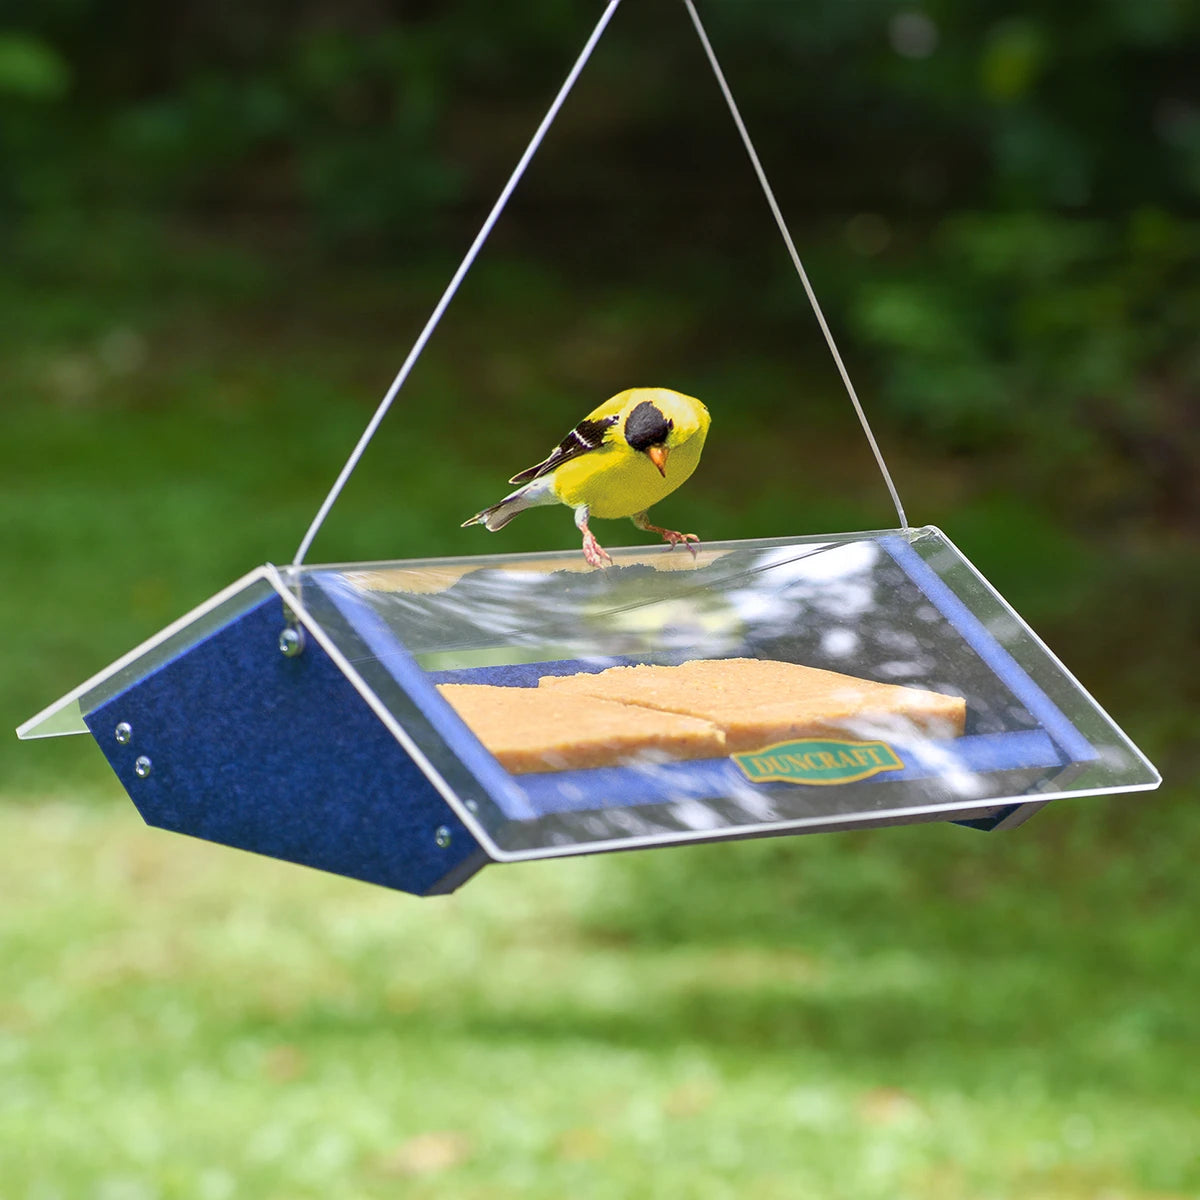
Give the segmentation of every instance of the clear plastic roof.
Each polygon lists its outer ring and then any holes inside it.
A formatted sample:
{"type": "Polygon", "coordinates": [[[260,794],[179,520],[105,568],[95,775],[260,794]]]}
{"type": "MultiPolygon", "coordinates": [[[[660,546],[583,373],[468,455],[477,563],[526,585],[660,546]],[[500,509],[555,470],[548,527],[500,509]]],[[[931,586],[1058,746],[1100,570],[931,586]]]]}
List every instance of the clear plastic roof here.
{"type": "MultiPolygon", "coordinates": [[[[661,548],[615,551],[613,567],[595,571],[575,552],[259,570],[22,728],[23,737],[71,731],[89,709],[273,589],[289,599],[311,632],[494,856],[503,859],[894,819],[969,815],[974,810],[1065,795],[1153,788],[1160,778],[1140,752],[939,530],[920,530],[712,544],[693,556],[661,548]],[[745,658],[761,664],[798,664],[852,678],[844,686],[958,712],[954,721],[929,721],[868,702],[813,723],[792,721],[790,706],[814,704],[786,681],[769,696],[707,683],[687,703],[621,696],[635,731],[650,732],[665,706],[723,727],[724,749],[700,742],[676,754],[670,741],[639,753],[625,748],[602,764],[558,762],[553,751],[536,770],[515,766],[495,744],[494,726],[506,731],[539,696],[500,689],[555,689],[541,680],[577,676],[569,729],[554,712],[543,722],[547,743],[570,752],[600,708],[592,681],[617,667],[715,662],[718,670],[745,658]],[[456,683],[491,689],[476,695],[501,715],[488,725],[450,702],[456,683]],[[766,745],[753,744],[759,716],[766,745]]],[[[611,677],[641,682],[644,672],[611,677]]]]}

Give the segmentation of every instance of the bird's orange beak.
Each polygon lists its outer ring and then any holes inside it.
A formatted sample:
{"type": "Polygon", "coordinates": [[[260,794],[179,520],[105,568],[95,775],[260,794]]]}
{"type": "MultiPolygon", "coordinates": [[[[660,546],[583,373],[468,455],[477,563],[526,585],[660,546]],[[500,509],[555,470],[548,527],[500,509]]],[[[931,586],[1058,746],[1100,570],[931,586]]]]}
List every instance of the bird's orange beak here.
{"type": "Polygon", "coordinates": [[[665,468],[669,452],[666,446],[662,444],[657,444],[649,447],[646,451],[647,455],[651,460],[661,475],[665,478],[665,468]]]}

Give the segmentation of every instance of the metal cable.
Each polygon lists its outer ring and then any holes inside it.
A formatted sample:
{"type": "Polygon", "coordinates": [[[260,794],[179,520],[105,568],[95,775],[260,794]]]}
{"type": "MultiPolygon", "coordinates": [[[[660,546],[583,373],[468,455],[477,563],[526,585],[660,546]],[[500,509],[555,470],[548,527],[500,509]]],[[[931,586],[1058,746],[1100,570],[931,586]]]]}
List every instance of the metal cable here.
{"type": "Polygon", "coordinates": [[[604,12],[477,235],[368,425],[350,455],[303,538],[293,559],[293,566],[299,566],[305,558],[313,541],[395,399],[498,219],[617,9],[622,0],[610,0],[604,12]]]}
{"type": "Polygon", "coordinates": [[[907,533],[909,526],[898,492],[818,301],[775,196],[707,34],[692,0],[683,0],[727,104],[777,225],[780,231],[847,392],[867,438],[896,510],[901,529],[907,533]]]}

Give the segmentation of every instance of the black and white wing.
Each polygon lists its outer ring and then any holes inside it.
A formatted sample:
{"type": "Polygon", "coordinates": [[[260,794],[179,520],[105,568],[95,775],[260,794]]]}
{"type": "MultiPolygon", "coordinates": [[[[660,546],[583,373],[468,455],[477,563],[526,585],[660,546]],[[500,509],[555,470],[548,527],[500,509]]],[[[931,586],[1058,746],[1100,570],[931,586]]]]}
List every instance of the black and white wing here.
{"type": "Polygon", "coordinates": [[[549,456],[539,464],[524,470],[511,478],[509,482],[514,484],[525,483],[549,474],[568,461],[600,448],[604,443],[607,431],[619,421],[619,413],[599,418],[585,418],[566,436],[549,456]]]}

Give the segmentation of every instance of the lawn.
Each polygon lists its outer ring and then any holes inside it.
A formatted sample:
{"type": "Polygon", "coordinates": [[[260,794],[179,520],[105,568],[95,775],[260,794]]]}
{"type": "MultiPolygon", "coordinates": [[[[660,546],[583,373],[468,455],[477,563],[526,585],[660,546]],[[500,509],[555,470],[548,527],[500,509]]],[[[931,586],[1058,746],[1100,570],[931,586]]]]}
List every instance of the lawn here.
{"type": "Polygon", "coordinates": [[[150,830],[112,793],[85,803],[57,801],[0,808],[0,864],[9,901],[0,918],[6,989],[0,1015],[0,1167],[5,1196],[198,1197],[522,1196],[1179,1198],[1197,1195],[1194,1001],[1200,981],[1191,928],[1200,892],[1175,820],[1151,803],[1122,822],[1126,837],[1114,845],[1100,801],[1089,814],[1047,815],[1019,834],[996,838],[940,827],[492,868],[453,898],[424,902],[150,830]]]}
{"type": "MultiPolygon", "coordinates": [[[[1003,488],[1003,466],[943,460],[891,434],[900,486],[921,498],[911,516],[945,526],[1165,770],[1168,786],[1153,796],[1065,801],[1008,835],[930,826],[490,868],[454,897],[424,901],[146,829],[86,740],[0,746],[0,1196],[3,1200],[437,1197],[811,1197],[854,1200],[1177,1200],[1200,1196],[1200,1077],[1196,1075],[1200,810],[1194,742],[1194,547],[1089,533],[1043,502],[1003,488]]],[[[339,269],[188,241],[112,236],[66,270],[49,248],[0,284],[5,406],[1,714],[10,727],[258,562],[287,559],[445,277],[439,263],[392,274],[367,266],[339,269]]],[[[316,546],[315,558],[379,558],[574,544],[567,513],[535,512],[495,538],[457,525],[559,438],[586,394],[660,364],[720,413],[704,468],[662,512],[715,538],[887,525],[886,500],[831,383],[804,358],[804,436],[823,439],[799,471],[777,461],[780,421],[797,421],[791,367],[778,345],[714,342],[702,359],[688,336],[684,298],[607,293],[591,317],[552,277],[502,261],[467,295],[316,546]]]]}

